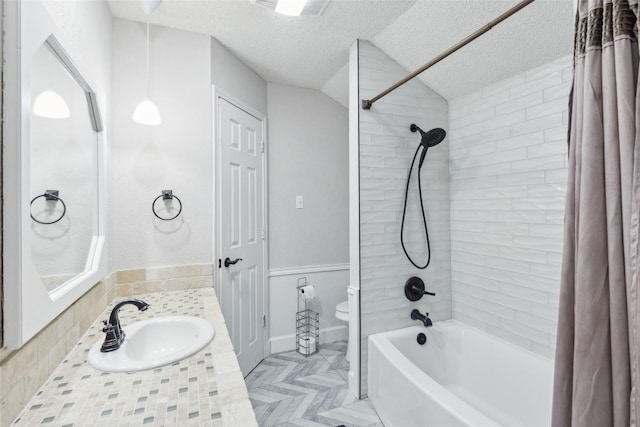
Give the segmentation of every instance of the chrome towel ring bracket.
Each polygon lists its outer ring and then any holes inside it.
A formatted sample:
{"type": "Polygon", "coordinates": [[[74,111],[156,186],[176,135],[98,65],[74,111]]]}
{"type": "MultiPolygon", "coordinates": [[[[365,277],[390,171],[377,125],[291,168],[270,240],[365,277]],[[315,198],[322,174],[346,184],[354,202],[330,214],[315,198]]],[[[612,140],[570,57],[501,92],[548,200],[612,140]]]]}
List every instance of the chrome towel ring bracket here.
{"type": "Polygon", "coordinates": [[[59,190],[46,190],[44,194],[39,195],[33,198],[30,203],[30,208],[31,208],[34,202],[38,199],[44,197],[46,201],[59,201],[62,205],[63,209],[62,213],[59,218],[58,218],[53,221],[47,222],[36,219],[30,209],[30,213],[32,220],[40,224],[47,225],[53,224],[58,222],[65,216],[66,212],[66,205],[63,200],[59,196],[59,190]]]}
{"type": "Polygon", "coordinates": [[[180,200],[177,196],[172,193],[172,190],[162,190],[162,194],[155,198],[152,204],[152,210],[155,216],[159,219],[165,221],[169,221],[174,219],[178,217],[182,210],[183,206],[180,200]],[[155,208],[156,202],[161,198],[164,200],[172,200],[174,199],[178,201],[179,205],[179,209],[176,215],[172,217],[168,218],[164,218],[158,215],[155,208]]]}

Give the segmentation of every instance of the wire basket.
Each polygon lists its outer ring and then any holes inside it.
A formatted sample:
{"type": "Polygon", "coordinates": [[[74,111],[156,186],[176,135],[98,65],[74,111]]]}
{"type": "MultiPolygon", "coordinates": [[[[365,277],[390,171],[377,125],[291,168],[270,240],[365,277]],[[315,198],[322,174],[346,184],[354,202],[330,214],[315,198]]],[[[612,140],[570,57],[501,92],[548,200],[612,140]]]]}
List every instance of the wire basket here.
{"type": "Polygon", "coordinates": [[[309,309],[307,309],[296,312],[296,349],[301,355],[308,356],[318,352],[319,336],[319,313],[309,309]]]}

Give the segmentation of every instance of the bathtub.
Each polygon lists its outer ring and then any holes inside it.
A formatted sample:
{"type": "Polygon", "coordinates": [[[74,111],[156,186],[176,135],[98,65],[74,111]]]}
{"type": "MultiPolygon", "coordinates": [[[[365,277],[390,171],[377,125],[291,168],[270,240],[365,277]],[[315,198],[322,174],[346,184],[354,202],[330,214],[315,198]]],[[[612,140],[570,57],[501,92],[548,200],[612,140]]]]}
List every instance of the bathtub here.
{"type": "Polygon", "coordinates": [[[372,335],[368,339],[368,396],[386,427],[546,427],[550,425],[553,375],[553,362],[454,320],[437,322],[430,328],[418,326],[372,335]],[[427,336],[427,344],[420,346],[415,338],[422,332],[427,336]]]}

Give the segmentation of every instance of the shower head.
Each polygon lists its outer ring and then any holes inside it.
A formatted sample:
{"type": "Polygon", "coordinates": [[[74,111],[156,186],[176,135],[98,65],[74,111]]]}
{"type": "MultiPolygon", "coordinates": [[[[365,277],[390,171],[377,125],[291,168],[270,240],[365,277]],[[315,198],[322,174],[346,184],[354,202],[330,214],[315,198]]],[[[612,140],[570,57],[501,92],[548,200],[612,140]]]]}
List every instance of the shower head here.
{"type": "Polygon", "coordinates": [[[425,132],[416,125],[411,123],[410,128],[411,132],[419,131],[421,135],[421,140],[420,145],[424,147],[420,157],[419,168],[421,168],[424,162],[426,155],[427,149],[435,146],[444,140],[446,133],[442,128],[435,128],[425,132]]]}
{"type": "Polygon", "coordinates": [[[421,135],[421,144],[426,148],[434,147],[445,139],[446,133],[442,128],[435,128],[425,132],[416,125],[411,123],[410,128],[411,132],[415,132],[418,131],[421,135]]]}

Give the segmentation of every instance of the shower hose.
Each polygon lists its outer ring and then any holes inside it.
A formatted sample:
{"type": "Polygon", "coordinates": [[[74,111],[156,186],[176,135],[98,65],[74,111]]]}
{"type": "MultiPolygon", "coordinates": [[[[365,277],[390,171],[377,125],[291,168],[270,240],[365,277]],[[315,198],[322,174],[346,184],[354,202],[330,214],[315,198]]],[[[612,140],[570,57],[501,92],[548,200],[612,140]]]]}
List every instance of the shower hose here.
{"type": "Polygon", "coordinates": [[[418,185],[420,205],[426,240],[427,252],[427,259],[424,265],[419,265],[412,259],[407,250],[404,243],[403,234],[407,204],[407,200],[411,177],[411,176],[418,153],[422,147],[425,151],[425,155],[427,148],[420,144],[416,150],[412,160],[407,180],[405,192],[403,211],[401,226],[400,237],[402,248],[409,261],[418,269],[426,269],[430,262],[431,254],[428,229],[424,207],[421,185],[421,179],[420,174],[422,163],[418,167],[418,185]]]}

